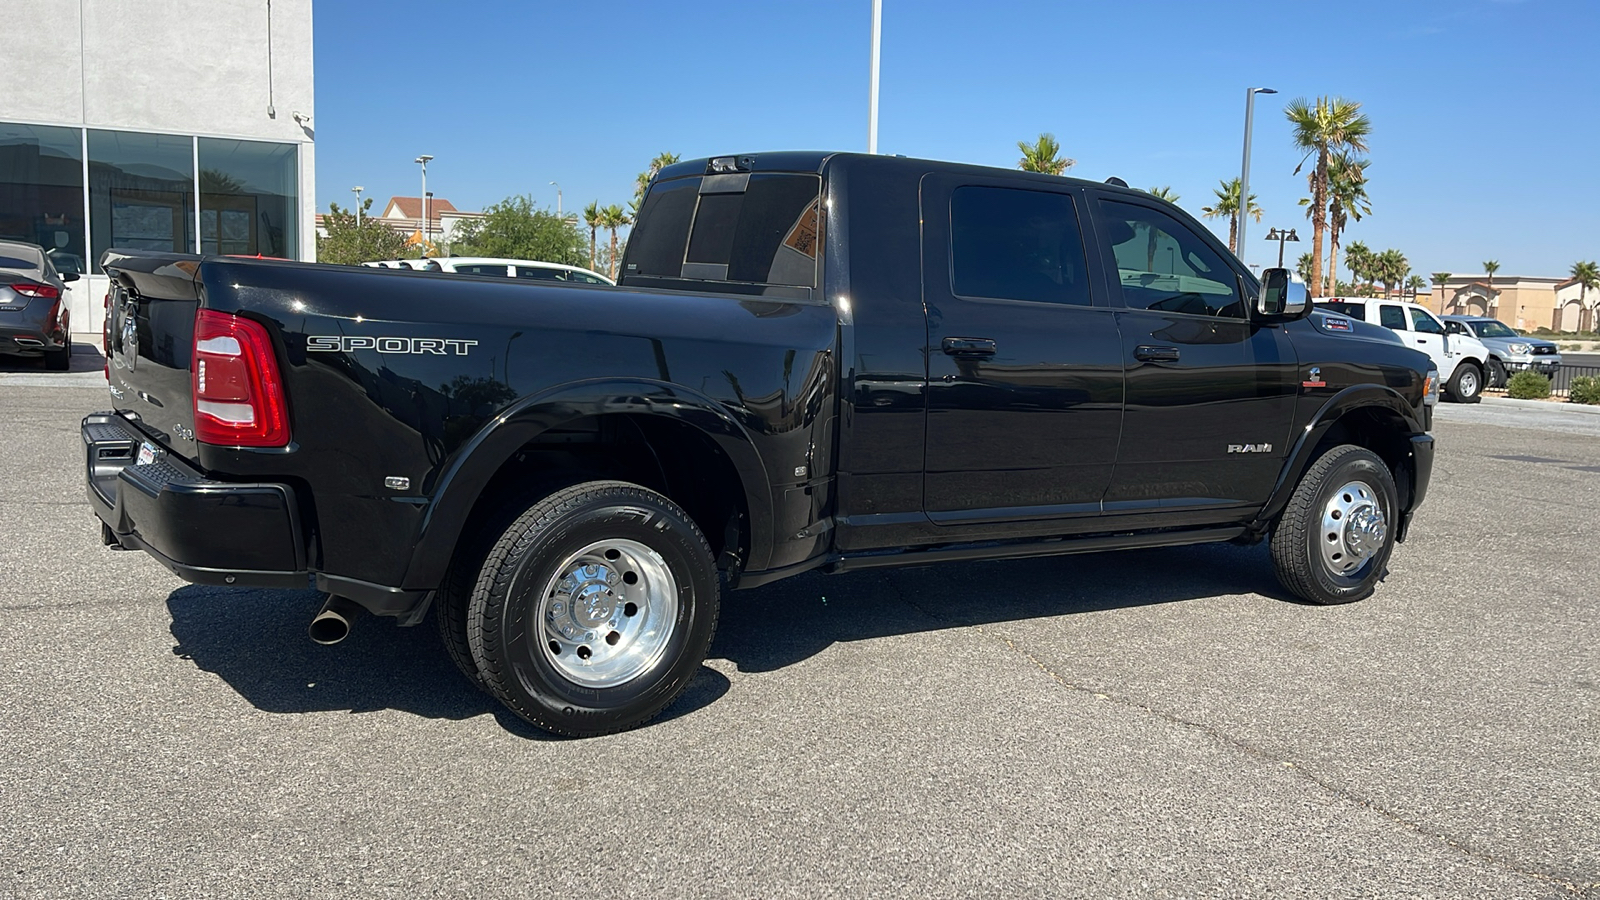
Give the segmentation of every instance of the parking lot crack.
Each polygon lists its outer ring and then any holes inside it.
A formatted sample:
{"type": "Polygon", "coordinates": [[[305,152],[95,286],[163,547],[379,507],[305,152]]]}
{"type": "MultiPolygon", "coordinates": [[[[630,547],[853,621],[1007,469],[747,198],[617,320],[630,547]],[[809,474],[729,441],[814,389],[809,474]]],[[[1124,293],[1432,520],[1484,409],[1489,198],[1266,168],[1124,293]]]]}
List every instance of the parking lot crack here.
{"type": "Polygon", "coordinates": [[[1558,875],[1526,868],[1515,861],[1480,849],[1450,835],[1404,816],[1350,789],[1319,775],[1297,762],[1274,753],[1214,726],[1105,689],[1086,685],[1055,670],[1050,664],[1009,637],[980,623],[965,624],[953,621],[930,610],[901,588],[898,579],[885,575],[885,581],[901,603],[947,628],[963,628],[1004,646],[1062,688],[1149,715],[1185,729],[1200,732],[1214,741],[1258,761],[1275,764],[1295,777],[1348,804],[1371,812],[1416,835],[1436,841],[1465,856],[1515,875],[1549,886],[1557,887],[1576,897],[1600,897],[1600,881],[1577,881],[1558,875]]]}

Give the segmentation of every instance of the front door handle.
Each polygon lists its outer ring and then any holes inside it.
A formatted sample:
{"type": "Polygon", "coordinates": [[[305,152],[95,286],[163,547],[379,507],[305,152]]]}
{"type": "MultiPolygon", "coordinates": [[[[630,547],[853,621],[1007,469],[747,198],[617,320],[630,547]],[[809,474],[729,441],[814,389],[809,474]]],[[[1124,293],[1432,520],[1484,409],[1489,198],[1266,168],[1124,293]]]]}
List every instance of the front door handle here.
{"type": "Polygon", "coordinates": [[[1424,345],[1427,343],[1426,339],[1419,338],[1415,341],[1420,345],[1424,345]]]}
{"type": "Polygon", "coordinates": [[[1180,355],[1178,348],[1174,347],[1146,345],[1140,345],[1135,350],[1134,355],[1137,360],[1147,362],[1174,362],[1179,361],[1180,355]]]}
{"type": "Polygon", "coordinates": [[[945,354],[960,359],[989,359],[995,356],[997,352],[997,344],[993,339],[962,337],[945,337],[942,341],[942,349],[945,354]]]}

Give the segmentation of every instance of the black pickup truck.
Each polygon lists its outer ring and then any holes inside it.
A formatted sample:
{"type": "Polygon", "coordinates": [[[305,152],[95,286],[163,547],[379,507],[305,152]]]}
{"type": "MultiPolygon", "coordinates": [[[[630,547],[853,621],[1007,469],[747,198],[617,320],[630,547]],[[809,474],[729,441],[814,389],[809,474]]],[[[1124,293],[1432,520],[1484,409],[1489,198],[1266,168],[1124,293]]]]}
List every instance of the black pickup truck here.
{"type": "Polygon", "coordinates": [[[88,493],[108,546],[146,551],[182,578],[202,584],[321,589],[329,594],[311,636],[334,643],[360,610],[414,624],[435,609],[445,646],[466,675],[532,723],[564,735],[594,735],[639,725],[673,702],[698,669],[714,633],[722,587],[755,587],[792,574],[1264,538],[1287,590],[1313,603],[1353,602],[1371,594],[1429,485],[1436,378],[1425,355],[1368,334],[1366,324],[1310,310],[1303,288],[1280,269],[1255,277],[1204,228],[1174,206],[1126,187],[981,167],[858,154],[767,153],[684,162],[663,170],[648,190],[615,288],[527,283],[459,275],[113,250],[102,261],[113,282],[108,337],[113,410],[84,419],[88,493]]]}

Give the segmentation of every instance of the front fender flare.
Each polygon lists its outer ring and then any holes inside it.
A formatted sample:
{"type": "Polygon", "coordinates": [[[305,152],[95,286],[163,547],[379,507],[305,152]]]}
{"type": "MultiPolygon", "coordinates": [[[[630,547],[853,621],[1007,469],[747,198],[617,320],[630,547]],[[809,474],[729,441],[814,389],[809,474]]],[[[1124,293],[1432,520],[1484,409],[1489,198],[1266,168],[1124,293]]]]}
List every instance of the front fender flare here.
{"type": "Polygon", "coordinates": [[[772,497],[766,470],[748,432],[719,401],[681,386],[653,379],[595,379],[561,385],[518,400],[490,420],[457,450],[426,493],[429,498],[403,584],[420,588],[437,588],[474,507],[490,480],[523,446],[543,432],[582,418],[610,414],[648,415],[674,419],[699,429],[729,456],[739,476],[749,514],[750,552],[749,566],[763,565],[771,549],[772,497]]]}
{"type": "Polygon", "coordinates": [[[1395,389],[1383,385],[1365,384],[1346,388],[1328,399],[1304,427],[1289,454],[1265,505],[1257,516],[1253,528],[1260,532],[1282,512],[1301,478],[1315,460],[1312,455],[1332,427],[1348,413],[1361,408],[1376,408],[1397,414],[1405,422],[1410,434],[1403,437],[1425,433],[1426,429],[1413,406],[1395,389]]]}

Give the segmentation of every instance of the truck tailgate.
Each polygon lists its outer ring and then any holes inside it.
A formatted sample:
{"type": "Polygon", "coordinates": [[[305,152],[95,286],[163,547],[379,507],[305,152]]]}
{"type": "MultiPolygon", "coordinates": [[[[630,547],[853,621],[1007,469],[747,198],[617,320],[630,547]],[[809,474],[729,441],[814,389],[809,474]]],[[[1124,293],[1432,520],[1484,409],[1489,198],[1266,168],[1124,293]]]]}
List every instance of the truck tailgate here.
{"type": "Polygon", "coordinates": [[[175,455],[195,464],[197,460],[190,373],[195,319],[200,294],[195,279],[200,257],[143,253],[128,257],[110,250],[101,265],[111,277],[111,303],[108,311],[109,381],[115,409],[175,455]]]}

